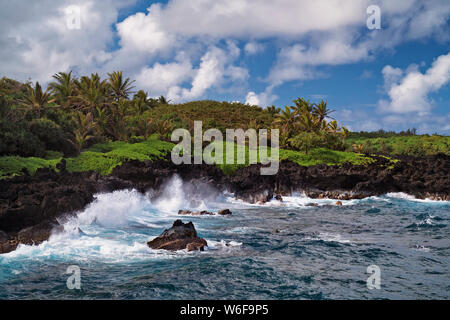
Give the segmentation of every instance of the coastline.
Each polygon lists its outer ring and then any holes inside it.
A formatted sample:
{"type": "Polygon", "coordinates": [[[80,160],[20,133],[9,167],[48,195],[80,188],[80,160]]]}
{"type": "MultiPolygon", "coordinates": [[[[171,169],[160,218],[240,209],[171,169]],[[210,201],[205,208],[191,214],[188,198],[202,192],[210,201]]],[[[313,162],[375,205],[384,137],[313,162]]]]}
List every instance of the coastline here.
{"type": "Polygon", "coordinates": [[[200,181],[211,185],[219,190],[232,192],[236,199],[251,203],[264,203],[278,196],[288,196],[295,192],[302,192],[309,197],[318,199],[329,198],[339,200],[359,199],[394,192],[403,192],[419,199],[450,200],[450,178],[445,173],[450,171],[450,156],[441,154],[433,156],[418,158],[404,158],[392,167],[388,167],[388,160],[382,157],[375,157],[376,162],[365,166],[348,164],[337,166],[319,165],[304,167],[289,161],[280,161],[280,171],[274,176],[260,176],[260,164],[238,169],[234,175],[227,175],[217,167],[212,165],[177,165],[165,160],[139,162],[129,161],[114,169],[110,175],[102,176],[95,172],[70,173],[66,171],[64,161],[59,166],[59,173],[49,169],[39,169],[34,176],[25,175],[2,181],[0,188],[0,253],[5,253],[15,250],[19,244],[38,244],[48,239],[53,229],[60,227],[57,219],[80,211],[93,201],[95,194],[125,189],[135,189],[142,193],[152,190],[157,194],[159,187],[168,179],[176,173],[184,181],[200,181]]]}

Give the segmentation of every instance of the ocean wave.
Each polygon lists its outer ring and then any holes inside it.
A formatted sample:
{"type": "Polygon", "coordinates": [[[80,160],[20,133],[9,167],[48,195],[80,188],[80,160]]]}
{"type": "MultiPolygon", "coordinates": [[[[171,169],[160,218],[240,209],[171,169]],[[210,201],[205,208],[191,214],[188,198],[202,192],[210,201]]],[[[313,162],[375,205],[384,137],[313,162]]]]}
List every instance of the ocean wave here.
{"type": "Polygon", "coordinates": [[[321,233],[320,233],[316,236],[307,236],[303,238],[303,240],[312,241],[317,241],[334,242],[342,244],[350,244],[354,243],[352,241],[348,239],[344,239],[340,234],[333,234],[325,232],[321,233]]]}
{"type": "Polygon", "coordinates": [[[423,199],[416,198],[415,196],[402,192],[391,192],[393,193],[389,193],[385,194],[385,197],[393,199],[399,199],[403,200],[420,202],[427,203],[441,203],[447,204],[445,203],[450,203],[450,201],[440,200],[435,200],[427,198],[423,199]]]}
{"type": "Polygon", "coordinates": [[[325,199],[319,199],[311,198],[302,193],[294,193],[290,196],[284,196],[282,201],[277,200],[274,198],[269,201],[265,203],[249,203],[244,201],[240,199],[236,199],[233,195],[228,195],[226,198],[227,203],[236,204],[246,207],[288,207],[305,208],[309,208],[312,206],[338,206],[335,202],[340,201],[343,206],[354,205],[359,203],[360,199],[344,200],[324,198],[325,199]]]}

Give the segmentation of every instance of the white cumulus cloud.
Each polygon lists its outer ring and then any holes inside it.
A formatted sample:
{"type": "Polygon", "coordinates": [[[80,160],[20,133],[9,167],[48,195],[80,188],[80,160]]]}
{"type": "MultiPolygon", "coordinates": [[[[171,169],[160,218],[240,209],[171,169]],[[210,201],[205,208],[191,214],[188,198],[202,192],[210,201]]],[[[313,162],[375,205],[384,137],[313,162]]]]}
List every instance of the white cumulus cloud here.
{"type": "Polygon", "coordinates": [[[398,68],[394,68],[390,66],[385,66],[382,71],[385,81],[385,86],[390,100],[379,100],[379,109],[385,112],[398,113],[405,113],[416,112],[425,114],[431,110],[432,106],[432,101],[430,101],[429,94],[437,91],[447,84],[450,80],[450,51],[448,54],[439,56],[432,64],[432,65],[425,73],[421,73],[416,66],[405,71],[405,72],[398,68]]]}

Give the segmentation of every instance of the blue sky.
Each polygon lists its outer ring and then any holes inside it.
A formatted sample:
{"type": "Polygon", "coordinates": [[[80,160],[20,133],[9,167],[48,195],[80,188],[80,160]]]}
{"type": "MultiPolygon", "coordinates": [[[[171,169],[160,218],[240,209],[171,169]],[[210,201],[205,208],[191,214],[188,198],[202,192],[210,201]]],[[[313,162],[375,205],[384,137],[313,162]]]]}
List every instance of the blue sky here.
{"type": "Polygon", "coordinates": [[[353,130],[376,130],[381,128],[397,131],[415,127],[422,133],[450,134],[450,0],[423,1],[419,0],[351,0],[343,2],[336,0],[309,1],[291,0],[264,1],[260,0],[180,0],[158,1],[132,0],[65,0],[61,1],[45,0],[37,2],[19,0],[12,2],[2,2],[0,17],[0,75],[23,80],[36,80],[46,84],[55,72],[73,70],[77,75],[96,72],[103,75],[114,70],[123,70],[126,75],[136,80],[136,87],[145,89],[152,96],[164,95],[175,102],[205,99],[239,101],[251,104],[285,106],[300,96],[312,101],[327,100],[337,119],[353,130]],[[366,20],[379,17],[366,12],[370,5],[376,5],[380,12],[381,29],[369,30],[366,20]],[[81,23],[74,27],[73,20],[81,23]]]}

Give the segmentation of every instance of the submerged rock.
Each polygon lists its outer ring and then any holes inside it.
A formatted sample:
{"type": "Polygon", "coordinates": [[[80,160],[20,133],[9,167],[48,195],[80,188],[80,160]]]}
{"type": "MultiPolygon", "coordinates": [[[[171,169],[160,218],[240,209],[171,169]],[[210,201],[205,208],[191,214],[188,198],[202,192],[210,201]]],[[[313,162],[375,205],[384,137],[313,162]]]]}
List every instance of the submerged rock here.
{"type": "MultiPolygon", "coordinates": [[[[215,213],[208,211],[205,210],[201,211],[182,210],[178,210],[178,215],[194,215],[192,216],[199,215],[215,215],[215,213]]],[[[222,215],[230,215],[233,213],[228,209],[222,209],[217,212],[217,214],[222,215]]]]}
{"type": "Polygon", "coordinates": [[[194,251],[198,250],[203,251],[205,246],[207,246],[207,242],[205,239],[198,237],[197,233],[194,226],[192,222],[184,223],[180,220],[176,220],[170,229],[166,229],[160,236],[146,243],[151,249],[161,249],[174,251],[187,249],[187,251],[194,251]]]}
{"type": "Polygon", "coordinates": [[[215,215],[213,214],[215,213],[204,210],[200,211],[196,211],[194,212],[190,210],[179,210],[178,213],[178,215],[215,215]]]}
{"type": "Polygon", "coordinates": [[[281,195],[279,194],[278,193],[275,197],[275,199],[281,202],[283,201],[283,199],[281,195]]]}
{"type": "MultiPolygon", "coordinates": [[[[13,251],[18,245],[18,233],[27,228],[35,226],[45,221],[63,217],[80,211],[93,201],[96,193],[127,189],[135,189],[144,194],[150,190],[159,190],[168,177],[178,174],[183,181],[200,181],[209,184],[221,191],[225,190],[234,194],[235,198],[246,202],[263,204],[278,195],[289,196],[296,192],[300,192],[311,198],[322,198],[341,200],[360,199],[392,192],[403,192],[414,196],[419,199],[450,200],[450,179],[447,173],[450,169],[450,156],[443,154],[418,158],[410,157],[403,157],[394,161],[385,157],[371,156],[374,161],[364,165],[355,165],[348,163],[332,166],[323,164],[306,167],[285,159],[279,163],[279,169],[276,175],[261,175],[261,164],[254,164],[238,169],[234,175],[226,175],[218,166],[203,164],[199,165],[189,164],[176,165],[170,161],[170,152],[165,159],[141,162],[136,160],[128,161],[114,168],[112,173],[106,177],[94,172],[71,173],[64,169],[65,164],[62,160],[58,165],[59,172],[46,168],[38,169],[33,176],[25,169],[24,175],[2,180],[0,184],[0,230],[7,234],[8,240],[3,233],[0,240],[0,253],[13,251]]],[[[21,235],[22,240],[33,243],[43,240],[51,232],[38,232],[31,238],[27,236],[29,230],[21,235]]]]}
{"type": "Polygon", "coordinates": [[[314,207],[320,205],[317,203],[312,202],[314,203],[308,203],[304,205],[306,206],[310,206],[314,207]]]}

